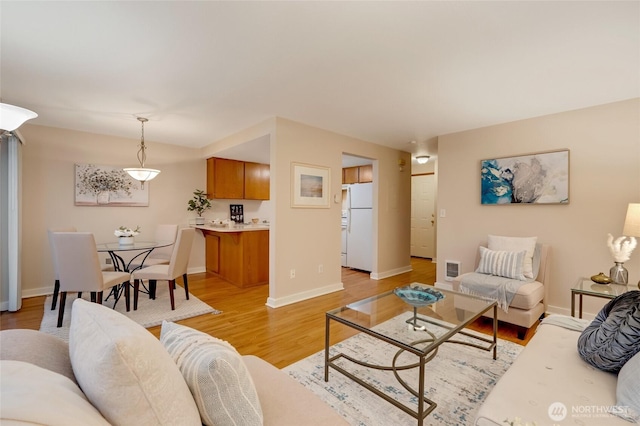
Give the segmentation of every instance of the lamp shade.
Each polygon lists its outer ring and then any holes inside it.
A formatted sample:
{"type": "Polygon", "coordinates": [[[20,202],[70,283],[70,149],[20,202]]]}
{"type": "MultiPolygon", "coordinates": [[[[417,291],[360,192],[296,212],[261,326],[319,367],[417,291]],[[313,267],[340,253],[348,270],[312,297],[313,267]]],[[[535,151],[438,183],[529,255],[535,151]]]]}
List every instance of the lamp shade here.
{"type": "Polygon", "coordinates": [[[640,237],[640,203],[629,203],[626,217],[622,234],[625,236],[634,237],[640,237]]]}
{"type": "Polygon", "coordinates": [[[431,156],[416,156],[416,159],[419,164],[426,164],[428,161],[430,157],[431,156]]]}
{"type": "Polygon", "coordinates": [[[27,109],[4,103],[0,103],[0,130],[12,131],[18,128],[25,122],[30,119],[36,118],[38,115],[34,112],[27,109]]]}
{"type": "Polygon", "coordinates": [[[154,179],[161,171],[156,169],[142,168],[125,168],[124,170],[133,178],[139,181],[144,182],[154,179]]]}

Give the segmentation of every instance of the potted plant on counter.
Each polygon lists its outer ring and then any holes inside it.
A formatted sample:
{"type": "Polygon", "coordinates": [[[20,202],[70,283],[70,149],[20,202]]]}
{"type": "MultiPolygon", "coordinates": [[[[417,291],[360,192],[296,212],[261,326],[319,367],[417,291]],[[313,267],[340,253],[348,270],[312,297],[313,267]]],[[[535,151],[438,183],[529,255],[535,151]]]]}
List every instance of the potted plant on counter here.
{"type": "Polygon", "coordinates": [[[203,212],[211,208],[212,206],[210,200],[206,197],[206,193],[203,191],[198,189],[192,194],[194,194],[193,198],[188,201],[188,211],[195,211],[197,214],[196,225],[203,225],[205,221],[204,222],[204,217],[202,217],[203,212]]]}

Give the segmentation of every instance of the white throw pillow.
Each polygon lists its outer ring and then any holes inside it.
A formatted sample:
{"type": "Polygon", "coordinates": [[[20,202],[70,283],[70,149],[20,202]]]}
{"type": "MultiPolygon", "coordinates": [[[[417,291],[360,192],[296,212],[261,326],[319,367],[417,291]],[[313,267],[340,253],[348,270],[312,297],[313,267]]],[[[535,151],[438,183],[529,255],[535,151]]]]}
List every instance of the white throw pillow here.
{"type": "Polygon", "coordinates": [[[534,279],[533,272],[533,257],[537,241],[537,237],[509,237],[489,235],[487,248],[491,250],[519,252],[524,250],[527,252],[524,258],[523,265],[523,275],[528,279],[534,279]]]}
{"type": "Polygon", "coordinates": [[[514,252],[508,251],[496,251],[480,246],[480,260],[477,268],[475,272],[525,281],[526,277],[523,274],[523,260],[527,251],[514,252]]]}
{"type": "Polygon", "coordinates": [[[263,415],[256,389],[249,373],[239,353],[229,343],[188,327],[165,321],[163,321],[160,340],[180,369],[198,406],[203,424],[220,426],[231,425],[263,425],[263,415]]]}
{"type": "Polygon", "coordinates": [[[1,360],[0,365],[0,423],[55,425],[110,425],[92,405],[87,400],[78,386],[65,376],[27,362],[8,360],[1,360]]]}
{"type": "Polygon", "coordinates": [[[125,316],[107,307],[76,298],[73,304],[69,336],[69,350],[72,367],[78,383],[89,400],[111,424],[168,425],[201,425],[197,407],[181,374],[172,359],[157,339],[143,327],[125,316]]]}

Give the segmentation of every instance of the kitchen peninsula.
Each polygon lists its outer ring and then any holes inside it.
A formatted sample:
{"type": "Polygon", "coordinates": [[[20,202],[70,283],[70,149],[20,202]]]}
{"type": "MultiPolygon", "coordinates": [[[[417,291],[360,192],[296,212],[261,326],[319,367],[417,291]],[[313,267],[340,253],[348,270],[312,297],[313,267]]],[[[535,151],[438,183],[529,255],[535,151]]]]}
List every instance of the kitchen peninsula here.
{"type": "Polygon", "coordinates": [[[218,226],[200,225],[195,226],[205,235],[206,265],[207,272],[215,273],[221,278],[241,288],[268,284],[269,278],[269,226],[261,224],[251,225],[218,226]]]}

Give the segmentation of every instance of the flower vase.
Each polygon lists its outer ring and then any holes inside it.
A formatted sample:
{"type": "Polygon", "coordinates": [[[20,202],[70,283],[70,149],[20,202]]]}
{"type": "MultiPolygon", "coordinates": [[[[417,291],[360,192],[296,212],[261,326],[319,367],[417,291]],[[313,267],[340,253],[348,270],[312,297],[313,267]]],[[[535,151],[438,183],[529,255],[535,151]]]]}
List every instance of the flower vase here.
{"type": "Polygon", "coordinates": [[[610,278],[614,283],[628,285],[628,270],[623,266],[623,262],[615,262],[615,266],[610,269],[610,278]]]}
{"type": "Polygon", "coordinates": [[[129,245],[133,245],[134,243],[134,237],[132,236],[122,236],[124,237],[119,237],[119,245],[124,246],[129,245]]]}
{"type": "Polygon", "coordinates": [[[110,199],[110,195],[109,191],[102,191],[97,194],[97,204],[109,204],[110,199]]]}

